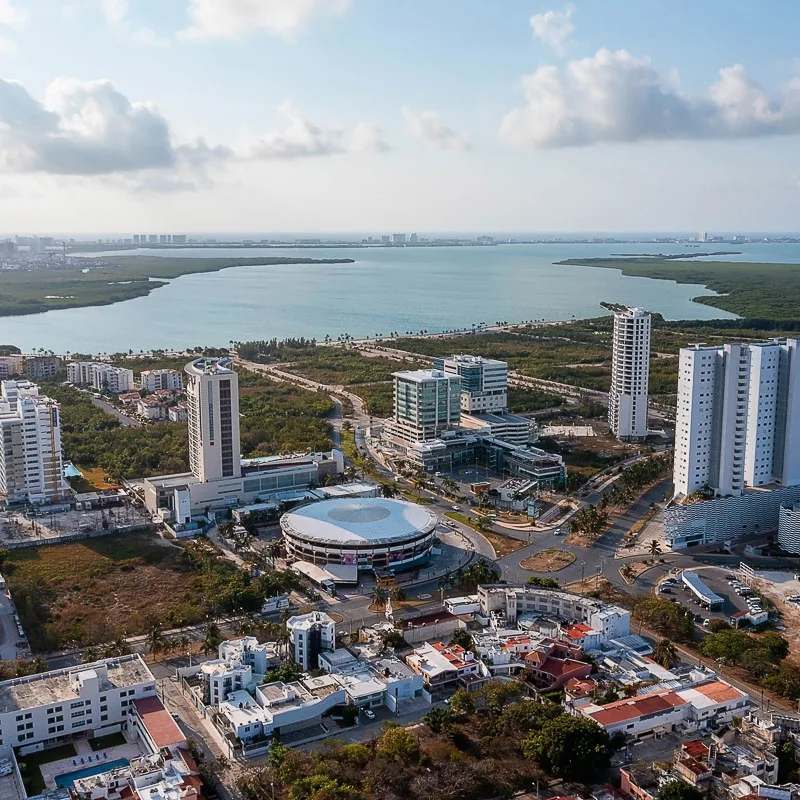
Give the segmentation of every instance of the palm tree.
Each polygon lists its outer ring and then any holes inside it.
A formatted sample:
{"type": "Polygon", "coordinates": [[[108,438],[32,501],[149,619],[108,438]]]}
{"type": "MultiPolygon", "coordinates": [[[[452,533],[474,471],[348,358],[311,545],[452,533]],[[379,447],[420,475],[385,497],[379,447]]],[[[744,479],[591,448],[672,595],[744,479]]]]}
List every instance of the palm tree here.
{"type": "Polygon", "coordinates": [[[389,483],[385,482],[381,484],[381,495],[385,498],[393,498],[396,493],[395,487],[389,483]]]}
{"type": "Polygon", "coordinates": [[[458,484],[452,477],[448,475],[443,478],[441,482],[441,486],[444,493],[450,496],[457,496],[458,492],[458,484]]]}
{"type": "Polygon", "coordinates": [[[650,556],[654,558],[661,554],[661,545],[657,539],[652,539],[649,544],[649,552],[650,556]]]}
{"type": "Polygon", "coordinates": [[[411,478],[412,484],[416,487],[418,500],[421,496],[421,492],[428,486],[428,476],[424,471],[420,470],[411,478]]]}
{"type": "Polygon", "coordinates": [[[154,659],[158,652],[162,651],[164,648],[164,638],[162,629],[160,623],[153,623],[150,628],[147,635],[148,648],[154,659]]]}
{"type": "Polygon", "coordinates": [[[476,523],[478,529],[485,532],[493,530],[493,523],[492,519],[488,516],[484,515],[478,515],[476,523]]]}
{"type": "Polygon", "coordinates": [[[214,622],[209,622],[206,627],[202,644],[203,652],[207,654],[212,651],[216,650],[223,639],[218,625],[214,622]]]}
{"type": "Polygon", "coordinates": [[[404,590],[401,586],[396,584],[391,589],[389,593],[389,597],[392,602],[401,602],[406,599],[406,595],[404,590]]]}
{"type": "Polygon", "coordinates": [[[376,585],[371,594],[372,605],[377,609],[385,609],[388,598],[386,590],[379,585],[376,585]]]}
{"type": "Polygon", "coordinates": [[[665,638],[661,640],[654,645],[652,655],[654,660],[666,669],[669,669],[678,659],[678,653],[674,643],[670,640],[665,638]]]}

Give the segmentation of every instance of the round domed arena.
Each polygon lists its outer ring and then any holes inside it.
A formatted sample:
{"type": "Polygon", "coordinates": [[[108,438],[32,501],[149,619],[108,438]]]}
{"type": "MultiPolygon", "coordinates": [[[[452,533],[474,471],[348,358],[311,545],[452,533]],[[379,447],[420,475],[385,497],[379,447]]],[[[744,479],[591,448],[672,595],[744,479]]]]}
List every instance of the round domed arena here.
{"type": "Polygon", "coordinates": [[[429,558],[438,521],[435,515],[420,505],[400,500],[380,498],[362,498],[358,499],[332,499],[308,505],[284,514],[280,522],[288,557],[321,565],[356,565],[360,571],[381,568],[401,569],[411,567],[429,558]]]}

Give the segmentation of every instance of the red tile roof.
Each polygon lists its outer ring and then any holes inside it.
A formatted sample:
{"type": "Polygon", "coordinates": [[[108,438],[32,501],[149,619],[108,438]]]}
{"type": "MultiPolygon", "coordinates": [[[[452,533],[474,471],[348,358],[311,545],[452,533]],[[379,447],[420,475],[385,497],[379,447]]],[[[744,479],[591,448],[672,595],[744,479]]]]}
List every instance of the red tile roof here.
{"type": "Polygon", "coordinates": [[[682,743],[681,748],[684,752],[693,757],[702,759],[707,758],[709,754],[709,747],[700,740],[692,740],[682,743]]]}
{"type": "Polygon", "coordinates": [[[591,695],[597,686],[596,681],[589,679],[570,678],[566,683],[564,687],[566,691],[574,697],[585,697],[591,695]]]}
{"type": "Polygon", "coordinates": [[[723,681],[713,681],[713,682],[693,687],[694,689],[716,703],[722,703],[731,701],[745,697],[745,694],[729,684],[723,681]]]}
{"type": "Polygon", "coordinates": [[[583,623],[575,623],[565,626],[562,629],[567,638],[577,640],[582,638],[593,630],[591,627],[583,623]]]}
{"type": "Polygon", "coordinates": [[[159,698],[154,696],[134,700],[134,704],[139,717],[155,744],[159,748],[186,743],[186,738],[176,724],[171,715],[167,712],[159,698]]]}
{"type": "Polygon", "coordinates": [[[597,711],[588,713],[597,723],[603,726],[611,725],[684,705],[687,702],[672,690],[668,690],[610,703],[597,711]]]}

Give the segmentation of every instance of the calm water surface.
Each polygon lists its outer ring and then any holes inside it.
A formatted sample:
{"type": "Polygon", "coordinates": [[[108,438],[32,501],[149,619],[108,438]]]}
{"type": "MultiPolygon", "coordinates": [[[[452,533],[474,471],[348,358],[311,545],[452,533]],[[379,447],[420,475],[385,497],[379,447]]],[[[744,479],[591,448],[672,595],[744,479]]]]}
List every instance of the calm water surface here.
{"type": "MultiPolygon", "coordinates": [[[[734,316],[691,301],[694,296],[714,294],[703,287],[622,276],[618,271],[586,267],[558,266],[553,262],[570,257],[597,257],[620,253],[690,252],[681,246],[635,244],[621,245],[536,244],[489,247],[332,249],[224,249],[138,250],[138,254],[192,257],[220,257],[297,256],[319,258],[354,258],[356,263],[339,265],[300,265],[237,267],[219,272],[183,276],[143,297],[110,306],[55,311],[23,317],[0,317],[0,343],[15,343],[26,351],[38,347],[63,352],[105,352],[202,345],[226,345],[233,340],[299,336],[322,338],[347,333],[357,337],[425,329],[434,332],[483,322],[581,318],[600,315],[602,300],[642,306],[672,319],[708,319],[734,316]]],[[[743,249],[743,255],[723,260],[800,262],[800,245],[759,244],[728,247],[709,245],[706,250],[743,249]]]]}

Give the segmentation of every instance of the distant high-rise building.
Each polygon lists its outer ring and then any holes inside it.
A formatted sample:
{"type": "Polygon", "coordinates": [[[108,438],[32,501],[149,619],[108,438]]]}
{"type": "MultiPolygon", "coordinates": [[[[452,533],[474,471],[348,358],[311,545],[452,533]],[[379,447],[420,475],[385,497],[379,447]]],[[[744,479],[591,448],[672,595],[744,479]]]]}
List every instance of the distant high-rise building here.
{"type": "Polygon", "coordinates": [[[394,404],[393,427],[397,436],[409,442],[422,442],[439,438],[443,433],[454,428],[459,424],[461,411],[461,380],[458,375],[450,374],[435,370],[400,371],[393,374],[394,384],[394,404]]]}
{"type": "Polygon", "coordinates": [[[134,390],[134,374],[132,370],[118,367],[106,363],[90,362],[72,362],[67,365],[67,380],[77,386],[90,386],[100,391],[107,391],[117,394],[134,390]]]}
{"type": "Polygon", "coordinates": [[[800,364],[798,360],[798,339],[753,344],[727,344],[721,347],[692,346],[680,350],[674,470],[675,493],[686,496],[707,486],[719,495],[739,495],[747,486],[758,487],[774,483],[786,486],[800,485],[800,364]]]}
{"type": "Polygon", "coordinates": [[[419,238],[417,233],[413,233],[410,235],[409,242],[410,244],[414,245],[418,244],[419,238]]]}
{"type": "Polygon", "coordinates": [[[698,241],[702,243],[704,243],[708,241],[708,234],[705,232],[700,232],[698,235],[698,241]]]}
{"type": "Polygon", "coordinates": [[[138,234],[134,234],[133,237],[133,244],[137,246],[140,242],[140,235],[138,234]]]}
{"type": "Polygon", "coordinates": [[[182,245],[186,244],[187,240],[186,235],[179,235],[177,234],[172,236],[172,243],[176,245],[182,245]]]}
{"type": "Polygon", "coordinates": [[[226,478],[236,478],[241,474],[238,377],[229,359],[197,359],[186,366],[185,371],[188,377],[186,391],[188,402],[188,420],[190,467],[196,478],[203,482],[211,482],[226,478]]]}
{"type": "Polygon", "coordinates": [[[65,494],[61,441],[60,409],[57,402],[40,394],[38,386],[28,381],[4,381],[0,386],[0,492],[9,503],[27,502],[39,505],[62,500],[65,494]]]}
{"type": "Polygon", "coordinates": [[[392,245],[398,247],[405,246],[406,242],[406,233],[396,233],[392,235],[392,245]]]}
{"type": "Polygon", "coordinates": [[[25,359],[24,370],[29,379],[34,381],[39,380],[55,380],[59,375],[61,371],[61,360],[56,356],[47,355],[43,356],[27,356],[25,359]]]}
{"type": "Polygon", "coordinates": [[[609,424],[614,435],[621,440],[642,440],[647,436],[648,404],[649,362],[651,326],[651,316],[639,307],[614,312],[614,322],[611,388],[609,394],[609,424]]]}
{"type": "Polygon", "coordinates": [[[22,355],[14,354],[16,355],[0,356],[0,380],[6,380],[12,377],[21,375],[23,372],[23,359],[22,355]]]}
{"type": "Polygon", "coordinates": [[[507,411],[508,364],[503,361],[469,355],[455,355],[448,358],[434,359],[434,368],[447,374],[459,376],[461,384],[460,404],[462,411],[470,414],[478,412],[494,413],[507,411]]]}
{"type": "Polygon", "coordinates": [[[166,244],[170,243],[170,237],[167,235],[160,235],[159,238],[159,244],[165,245],[166,244]]]}
{"type": "Polygon", "coordinates": [[[159,243],[159,239],[158,235],[154,235],[150,234],[148,238],[149,244],[157,244],[159,243]]]}
{"type": "Polygon", "coordinates": [[[392,242],[391,236],[387,235],[382,235],[381,238],[381,244],[385,246],[390,246],[392,242]]]}
{"type": "Polygon", "coordinates": [[[160,390],[181,391],[183,388],[183,376],[179,371],[171,369],[161,369],[157,370],[148,370],[140,372],[140,387],[150,392],[154,392],[160,390]]]}

